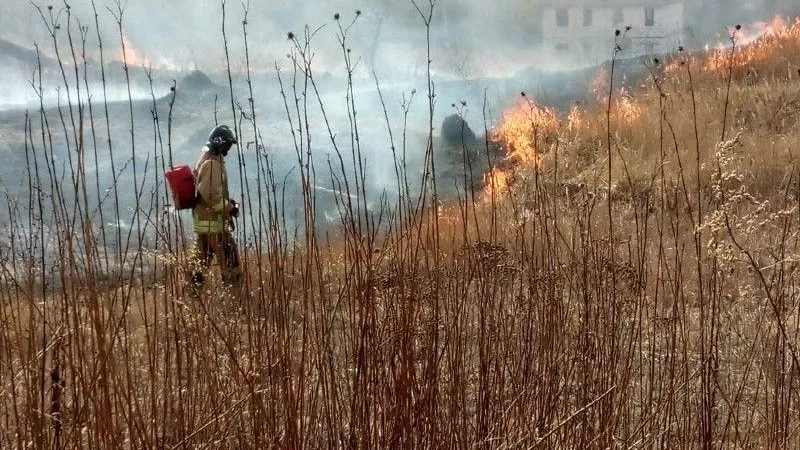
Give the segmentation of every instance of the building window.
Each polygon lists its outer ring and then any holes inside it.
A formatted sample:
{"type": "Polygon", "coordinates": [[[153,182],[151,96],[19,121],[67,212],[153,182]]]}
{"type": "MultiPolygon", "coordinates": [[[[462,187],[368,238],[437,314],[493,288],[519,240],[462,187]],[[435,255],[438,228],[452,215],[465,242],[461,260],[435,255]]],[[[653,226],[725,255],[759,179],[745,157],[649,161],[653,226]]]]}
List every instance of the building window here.
{"type": "Polygon", "coordinates": [[[556,22],[558,27],[564,28],[569,26],[569,10],[566,8],[558,8],[556,11],[556,22]]]}
{"type": "Polygon", "coordinates": [[[645,26],[650,27],[654,26],[655,24],[655,8],[653,7],[646,7],[645,10],[645,26]]]}
{"type": "Polygon", "coordinates": [[[556,43],[555,46],[556,51],[560,52],[565,52],[569,50],[569,44],[564,42],[558,42],[560,43],[556,43]]]}
{"type": "Polygon", "coordinates": [[[591,27],[593,24],[593,10],[590,8],[585,8],[584,11],[583,19],[583,23],[584,27],[591,27]]]}
{"type": "Polygon", "coordinates": [[[625,21],[624,20],[624,12],[623,8],[620,7],[614,8],[613,13],[613,23],[616,24],[620,24],[625,21]]]}

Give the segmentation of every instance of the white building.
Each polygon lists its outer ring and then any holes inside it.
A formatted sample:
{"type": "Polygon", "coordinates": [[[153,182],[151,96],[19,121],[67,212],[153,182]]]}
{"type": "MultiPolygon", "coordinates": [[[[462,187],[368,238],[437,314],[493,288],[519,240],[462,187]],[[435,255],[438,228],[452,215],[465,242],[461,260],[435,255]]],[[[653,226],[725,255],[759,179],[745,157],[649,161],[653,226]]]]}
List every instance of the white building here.
{"type": "Polygon", "coordinates": [[[623,50],[620,57],[629,57],[672,52],[676,50],[681,40],[685,29],[684,2],[673,0],[548,0],[543,3],[542,30],[545,52],[566,64],[592,65],[611,59],[614,49],[614,30],[624,31],[627,26],[631,27],[622,43],[623,50]]]}

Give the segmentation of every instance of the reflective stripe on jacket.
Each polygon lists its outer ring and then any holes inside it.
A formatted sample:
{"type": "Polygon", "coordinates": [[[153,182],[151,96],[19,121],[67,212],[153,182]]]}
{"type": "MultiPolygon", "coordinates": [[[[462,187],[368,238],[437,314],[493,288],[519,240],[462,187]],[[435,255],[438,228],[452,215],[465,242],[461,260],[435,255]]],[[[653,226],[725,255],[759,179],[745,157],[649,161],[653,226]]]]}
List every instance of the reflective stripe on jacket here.
{"type": "Polygon", "coordinates": [[[222,157],[211,153],[206,148],[197,164],[195,171],[197,190],[200,199],[193,211],[194,230],[196,234],[211,234],[222,233],[229,218],[227,207],[229,200],[228,181],[227,172],[222,157]]]}
{"type": "Polygon", "coordinates": [[[194,232],[199,235],[206,234],[220,234],[225,230],[224,225],[224,220],[220,219],[208,220],[200,220],[195,213],[193,216],[194,222],[194,232]]]}

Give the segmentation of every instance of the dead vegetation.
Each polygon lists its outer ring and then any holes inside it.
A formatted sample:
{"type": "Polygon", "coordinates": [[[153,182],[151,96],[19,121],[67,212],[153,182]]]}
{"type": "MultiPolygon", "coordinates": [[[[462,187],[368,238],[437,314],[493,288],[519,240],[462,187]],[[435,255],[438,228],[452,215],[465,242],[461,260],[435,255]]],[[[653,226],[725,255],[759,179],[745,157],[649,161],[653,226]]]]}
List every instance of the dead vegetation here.
{"type": "MultiPolygon", "coordinates": [[[[246,250],[247,288],[241,299],[216,281],[198,298],[188,296],[182,284],[186,237],[173,216],[160,214],[168,198],[157,169],[137,174],[143,186],[152,178],[154,191],[138,187],[133,223],[151,224],[160,236],[152,250],[98,245],[111,237],[89,223],[85,190],[95,188],[87,170],[105,138],[92,125],[103,118],[101,105],[67,105],[76,122],[33,115],[71,138],[76,159],[59,191],[54,148],[32,117],[27,118],[28,194],[6,200],[11,213],[7,245],[3,245],[0,304],[0,448],[662,448],[796,448],[799,444],[797,344],[800,324],[797,143],[799,40],[782,33],[770,54],[724,73],[701,68],[708,55],[680,54],[674,63],[652,62],[652,77],[625,98],[558,118],[526,102],[513,131],[527,146],[513,148],[514,161],[499,161],[482,193],[465,179],[457,204],[439,203],[435,149],[406,148],[400,111],[385,110],[400,197],[377,208],[368,204],[360,141],[330,139],[332,160],[316,162],[309,146],[308,108],[326,110],[314,83],[313,29],[289,36],[291,67],[278,73],[303,185],[303,225],[297,233],[287,228],[269,151],[264,147],[253,104],[230,104],[239,134],[254,142],[258,166],[240,164],[245,209],[260,212],[243,221],[238,235],[246,250]],[[324,169],[335,181],[341,224],[335,232],[318,231],[314,181],[324,169]],[[422,175],[406,166],[405,154],[422,150],[426,156],[422,175]],[[420,192],[408,189],[419,177],[420,192]],[[92,129],[90,141],[78,131],[92,129]]],[[[169,162],[169,110],[153,122],[163,144],[147,151],[158,169],[169,162]]],[[[347,37],[358,16],[333,20],[348,75],[354,62],[347,37]]],[[[346,103],[353,137],[358,135],[358,110],[351,78],[346,103]]],[[[134,226],[118,243],[143,241],[148,228],[134,226]]],[[[429,25],[436,1],[416,5],[423,25],[429,25]]],[[[434,107],[433,84],[426,100],[434,107]]],[[[124,9],[115,12],[122,27],[124,9]]],[[[132,142],[113,142],[125,150],[132,142]]]]}

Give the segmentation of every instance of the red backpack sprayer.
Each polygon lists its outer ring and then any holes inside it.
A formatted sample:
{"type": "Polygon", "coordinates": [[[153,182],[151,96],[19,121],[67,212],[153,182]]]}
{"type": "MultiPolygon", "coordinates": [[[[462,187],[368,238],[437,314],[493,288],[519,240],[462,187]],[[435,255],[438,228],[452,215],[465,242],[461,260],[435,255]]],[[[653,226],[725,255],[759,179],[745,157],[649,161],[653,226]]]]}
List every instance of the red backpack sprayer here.
{"type": "Polygon", "coordinates": [[[199,198],[196,192],[196,184],[194,171],[187,165],[172,166],[165,174],[165,178],[169,186],[172,196],[175,210],[181,210],[192,209],[198,204],[199,198]]]}

